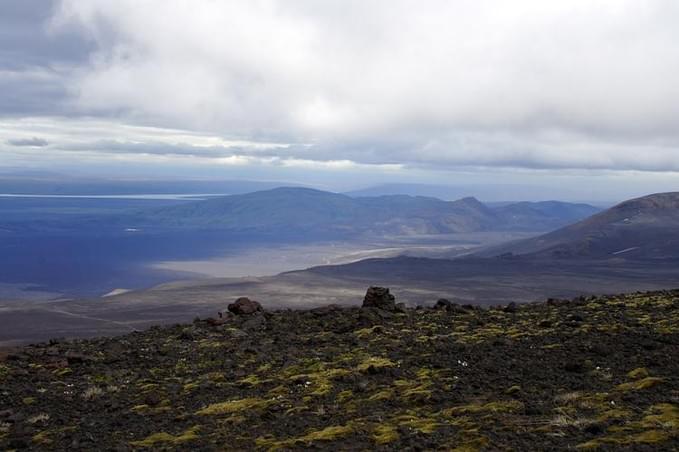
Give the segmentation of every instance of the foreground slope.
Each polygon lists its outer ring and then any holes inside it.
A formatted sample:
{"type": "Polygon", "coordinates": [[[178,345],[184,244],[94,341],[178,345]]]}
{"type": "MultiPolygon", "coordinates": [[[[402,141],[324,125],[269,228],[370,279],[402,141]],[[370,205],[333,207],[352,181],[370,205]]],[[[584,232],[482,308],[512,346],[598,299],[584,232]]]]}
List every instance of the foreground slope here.
{"type": "Polygon", "coordinates": [[[327,448],[339,449],[550,450],[671,450],[679,447],[679,345],[679,290],[606,297],[594,297],[488,310],[450,305],[448,309],[409,309],[398,312],[355,308],[273,312],[159,328],[115,338],[35,345],[12,352],[0,362],[0,450],[20,448],[72,450],[113,449],[251,450],[327,448]]]}

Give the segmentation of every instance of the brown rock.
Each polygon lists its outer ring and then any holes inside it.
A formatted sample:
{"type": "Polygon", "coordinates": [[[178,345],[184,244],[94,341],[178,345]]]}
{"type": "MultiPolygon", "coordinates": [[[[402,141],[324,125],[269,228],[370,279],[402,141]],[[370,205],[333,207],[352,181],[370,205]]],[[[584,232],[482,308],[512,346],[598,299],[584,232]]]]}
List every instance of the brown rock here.
{"type": "Polygon", "coordinates": [[[257,312],[264,311],[260,303],[254,300],[250,300],[249,298],[245,297],[239,298],[233,303],[228,306],[228,310],[236,315],[249,315],[253,314],[257,312]]]}
{"type": "Polygon", "coordinates": [[[395,310],[396,303],[395,302],[395,298],[390,292],[388,288],[380,287],[369,287],[365,296],[362,307],[370,307],[388,310],[395,310]]]}

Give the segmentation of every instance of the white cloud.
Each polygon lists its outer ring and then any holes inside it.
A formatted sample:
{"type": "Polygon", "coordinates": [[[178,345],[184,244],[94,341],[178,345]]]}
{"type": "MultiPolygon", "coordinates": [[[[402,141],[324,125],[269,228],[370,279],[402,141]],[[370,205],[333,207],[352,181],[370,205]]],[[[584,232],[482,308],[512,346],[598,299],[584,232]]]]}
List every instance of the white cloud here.
{"type": "MultiPolygon", "coordinates": [[[[64,0],[52,26],[55,31],[76,29],[97,44],[89,64],[77,68],[67,84],[75,106],[80,112],[171,129],[174,142],[210,149],[238,141],[247,150],[225,158],[278,157],[288,162],[319,162],[339,168],[361,164],[433,167],[479,166],[502,167],[610,169],[656,171],[679,170],[679,27],[679,4],[666,0],[473,1],[355,0],[271,0],[194,2],[187,0],[90,0],[64,0]],[[256,147],[258,142],[299,144],[292,147],[256,147]]],[[[159,134],[131,131],[143,143],[156,142],[159,134]]],[[[119,139],[110,133],[101,139],[119,139]]]]}

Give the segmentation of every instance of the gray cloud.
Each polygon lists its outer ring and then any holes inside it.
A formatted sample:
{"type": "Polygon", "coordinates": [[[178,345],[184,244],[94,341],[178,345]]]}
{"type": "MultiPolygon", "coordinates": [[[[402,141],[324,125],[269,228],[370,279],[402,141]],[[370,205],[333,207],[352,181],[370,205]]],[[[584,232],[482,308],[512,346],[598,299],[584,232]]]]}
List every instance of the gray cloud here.
{"type": "Polygon", "coordinates": [[[58,33],[53,31],[52,21],[59,4],[57,0],[4,0],[0,6],[0,115],[9,116],[17,116],[35,114],[68,114],[70,110],[68,93],[66,85],[74,70],[87,64],[91,52],[94,48],[93,43],[73,28],[60,29],[58,33]]]}
{"type": "Polygon", "coordinates": [[[31,138],[25,139],[10,139],[6,141],[10,145],[20,147],[45,147],[49,145],[49,143],[47,140],[35,137],[31,138]]]}
{"type": "Polygon", "coordinates": [[[52,149],[86,151],[108,155],[181,156],[214,159],[249,157],[246,161],[351,162],[368,165],[404,165],[426,171],[483,168],[567,169],[662,172],[679,170],[679,16],[678,3],[664,0],[483,1],[347,0],[268,0],[260,2],[207,2],[197,5],[177,0],[104,0],[52,2],[9,0],[0,20],[0,115],[20,117],[56,115],[72,118],[73,124],[88,116],[123,125],[107,131],[102,125],[93,136],[71,143],[71,136],[54,127],[48,138],[52,149]],[[141,137],[124,128],[124,124],[154,126],[160,134],[170,128],[199,136],[288,143],[286,147],[235,146],[141,137]]]}

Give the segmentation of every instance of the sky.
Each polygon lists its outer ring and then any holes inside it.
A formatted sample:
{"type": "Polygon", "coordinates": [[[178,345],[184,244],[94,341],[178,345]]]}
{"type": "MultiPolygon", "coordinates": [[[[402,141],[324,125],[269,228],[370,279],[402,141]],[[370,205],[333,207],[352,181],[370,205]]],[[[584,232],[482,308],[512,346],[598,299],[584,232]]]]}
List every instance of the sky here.
{"type": "Polygon", "coordinates": [[[127,178],[207,178],[273,180],[343,191],[387,182],[498,186],[495,200],[517,198],[613,201],[657,191],[679,191],[679,3],[672,0],[554,0],[550,1],[456,0],[253,0],[245,1],[213,0],[0,0],[0,170],[48,170],[70,175],[127,178]]]}

